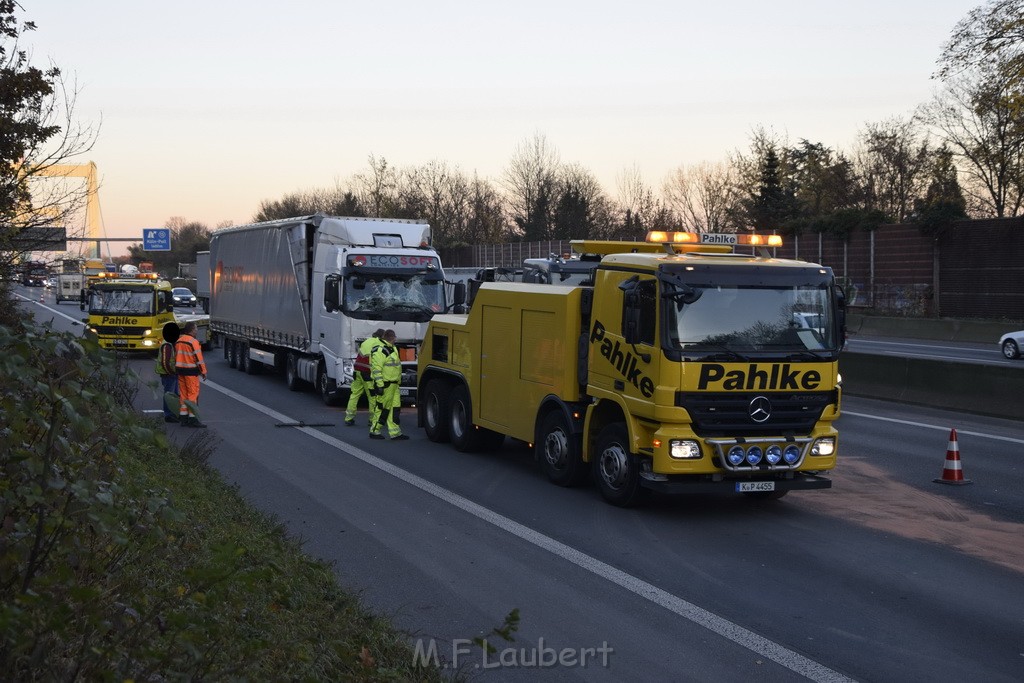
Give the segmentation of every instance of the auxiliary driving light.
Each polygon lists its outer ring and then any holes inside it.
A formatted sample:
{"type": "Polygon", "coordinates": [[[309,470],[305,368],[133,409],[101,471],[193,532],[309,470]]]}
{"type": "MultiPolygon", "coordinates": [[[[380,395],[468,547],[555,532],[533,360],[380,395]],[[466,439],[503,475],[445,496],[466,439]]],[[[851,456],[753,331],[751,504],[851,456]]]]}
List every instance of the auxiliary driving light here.
{"type": "Polygon", "coordinates": [[[745,455],[743,448],[738,445],[732,447],[727,454],[727,460],[734,467],[739,465],[743,462],[745,455]]]}
{"type": "Polygon", "coordinates": [[[799,447],[791,444],[786,447],[783,453],[783,458],[786,464],[792,465],[800,459],[801,452],[799,447]]]}
{"type": "Polygon", "coordinates": [[[751,466],[755,466],[760,463],[763,455],[763,452],[761,448],[757,446],[751,446],[746,453],[746,460],[751,466]]]}
{"type": "Polygon", "coordinates": [[[835,449],[835,443],[834,438],[828,438],[817,439],[814,444],[810,453],[815,456],[829,456],[833,454],[835,449]]]}
{"type": "Polygon", "coordinates": [[[770,445],[765,452],[765,458],[769,465],[775,465],[779,463],[783,456],[781,447],[777,445],[770,445]]]}
{"type": "Polygon", "coordinates": [[[669,445],[669,453],[672,458],[677,459],[699,459],[701,456],[701,450],[699,444],[694,440],[670,440],[669,445]]]}

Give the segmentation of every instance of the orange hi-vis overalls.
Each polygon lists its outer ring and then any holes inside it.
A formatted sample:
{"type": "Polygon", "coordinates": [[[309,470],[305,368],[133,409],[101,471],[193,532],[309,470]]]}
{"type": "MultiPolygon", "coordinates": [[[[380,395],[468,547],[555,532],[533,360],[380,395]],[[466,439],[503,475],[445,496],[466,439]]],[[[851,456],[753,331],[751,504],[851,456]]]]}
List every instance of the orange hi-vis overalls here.
{"type": "Polygon", "coordinates": [[[182,334],[175,344],[176,354],[175,366],[179,381],[179,387],[180,405],[179,416],[196,418],[195,411],[187,404],[198,405],[200,375],[205,377],[207,372],[199,340],[191,336],[182,334]]]}

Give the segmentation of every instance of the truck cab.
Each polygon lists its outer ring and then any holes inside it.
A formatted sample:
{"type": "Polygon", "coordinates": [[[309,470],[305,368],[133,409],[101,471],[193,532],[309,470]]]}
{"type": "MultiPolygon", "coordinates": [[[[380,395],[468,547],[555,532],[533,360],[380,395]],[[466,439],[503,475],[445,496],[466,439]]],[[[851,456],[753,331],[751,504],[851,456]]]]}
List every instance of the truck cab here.
{"type": "Polygon", "coordinates": [[[112,273],[96,274],[89,278],[88,288],[84,292],[80,308],[89,314],[85,320],[87,332],[94,335],[102,348],[129,351],[154,351],[160,346],[163,324],[175,321],[170,282],[158,279],[157,274],[136,272],[124,274],[112,273]]]}

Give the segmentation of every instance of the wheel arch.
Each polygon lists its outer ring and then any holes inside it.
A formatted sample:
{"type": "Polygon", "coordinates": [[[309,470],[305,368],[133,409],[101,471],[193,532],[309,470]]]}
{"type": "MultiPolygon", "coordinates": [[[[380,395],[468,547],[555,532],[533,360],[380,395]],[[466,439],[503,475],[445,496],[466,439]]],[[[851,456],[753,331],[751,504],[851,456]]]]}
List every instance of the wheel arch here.
{"type": "Polygon", "coordinates": [[[624,423],[631,445],[635,432],[631,419],[627,419],[627,413],[623,406],[616,401],[608,399],[601,399],[591,406],[587,412],[584,426],[583,441],[583,461],[590,462],[592,453],[592,446],[601,430],[609,424],[616,422],[624,423]]]}
{"type": "Polygon", "coordinates": [[[533,430],[534,437],[532,442],[537,443],[540,439],[540,431],[544,420],[550,412],[560,412],[572,430],[573,435],[580,435],[584,433],[586,411],[586,404],[578,403],[569,403],[552,394],[545,397],[538,407],[533,430]]]}

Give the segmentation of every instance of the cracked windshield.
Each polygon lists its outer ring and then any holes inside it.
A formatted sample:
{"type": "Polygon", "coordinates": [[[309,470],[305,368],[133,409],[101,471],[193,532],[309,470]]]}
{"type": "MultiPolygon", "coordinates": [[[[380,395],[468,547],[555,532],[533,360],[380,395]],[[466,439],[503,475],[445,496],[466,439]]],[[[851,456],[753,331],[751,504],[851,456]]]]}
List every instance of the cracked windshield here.
{"type": "Polygon", "coordinates": [[[148,315],[152,314],[153,294],[151,290],[140,291],[124,290],[92,290],[89,297],[89,312],[95,314],[125,314],[148,315]]]}
{"type": "Polygon", "coordinates": [[[738,355],[748,351],[793,352],[831,350],[836,348],[835,332],[830,313],[830,292],[824,287],[787,287],[771,288],[753,287],[695,286],[697,300],[687,304],[670,302],[668,326],[671,340],[681,350],[732,352],[738,355]]]}
{"type": "Polygon", "coordinates": [[[425,320],[444,309],[444,290],[442,282],[437,276],[378,274],[359,274],[346,277],[344,297],[344,312],[357,315],[361,314],[371,319],[381,316],[391,316],[403,314],[423,315],[425,320]]]}

